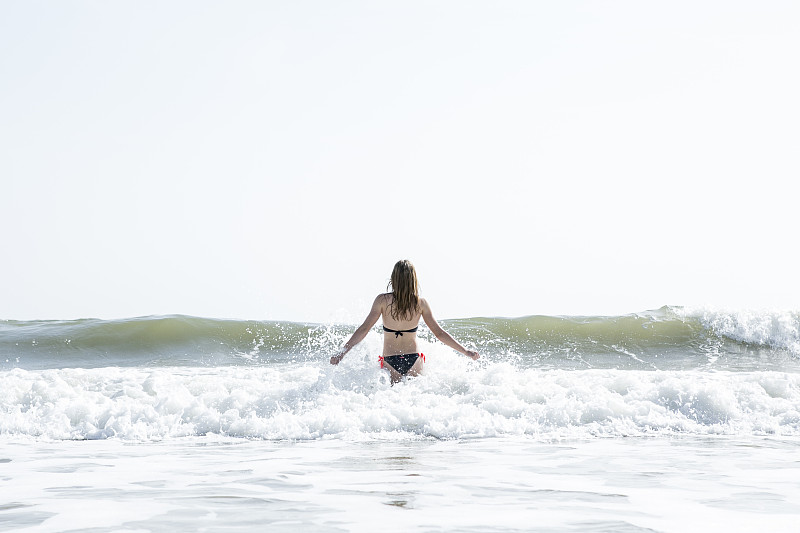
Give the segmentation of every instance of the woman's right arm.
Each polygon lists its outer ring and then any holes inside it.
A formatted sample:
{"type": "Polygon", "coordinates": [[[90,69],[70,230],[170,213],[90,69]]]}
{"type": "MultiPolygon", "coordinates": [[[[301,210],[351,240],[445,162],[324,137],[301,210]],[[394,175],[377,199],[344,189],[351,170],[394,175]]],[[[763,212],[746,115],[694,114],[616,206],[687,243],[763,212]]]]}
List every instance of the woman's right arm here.
{"type": "Polygon", "coordinates": [[[375,300],[367,317],[362,324],[356,330],[349,340],[345,344],[343,348],[335,355],[330,358],[330,364],[337,365],[341,361],[346,353],[363,340],[377,321],[381,314],[381,307],[383,299],[383,295],[379,295],[375,300]]]}
{"type": "Polygon", "coordinates": [[[420,298],[420,303],[422,310],[422,317],[430,330],[442,343],[476,361],[481,356],[475,351],[467,350],[441,327],[433,316],[430,306],[424,298],[420,298]]]}

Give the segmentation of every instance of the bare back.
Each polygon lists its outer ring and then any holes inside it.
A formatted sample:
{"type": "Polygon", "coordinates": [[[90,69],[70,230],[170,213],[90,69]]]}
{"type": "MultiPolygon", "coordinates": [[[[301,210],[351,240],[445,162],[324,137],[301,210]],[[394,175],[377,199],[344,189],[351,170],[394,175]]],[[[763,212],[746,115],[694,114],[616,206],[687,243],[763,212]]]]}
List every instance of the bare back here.
{"type": "MultiPolygon", "coordinates": [[[[391,332],[384,332],[384,338],[383,355],[386,356],[403,354],[418,353],[416,332],[406,332],[399,335],[391,332]]],[[[418,312],[409,320],[398,320],[392,317],[391,312],[391,305],[393,301],[393,297],[391,293],[381,294],[381,318],[385,327],[396,331],[402,331],[416,328],[419,324],[422,313],[418,312]]]]}

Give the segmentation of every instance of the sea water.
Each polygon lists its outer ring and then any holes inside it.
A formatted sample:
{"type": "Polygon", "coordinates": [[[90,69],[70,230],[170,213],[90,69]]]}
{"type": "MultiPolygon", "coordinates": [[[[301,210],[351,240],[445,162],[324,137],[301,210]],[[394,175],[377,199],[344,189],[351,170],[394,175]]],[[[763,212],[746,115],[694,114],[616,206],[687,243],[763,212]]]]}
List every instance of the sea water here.
{"type": "Polygon", "coordinates": [[[800,315],[789,312],[737,312],[666,308],[618,317],[567,317],[481,318],[446,321],[447,330],[483,354],[475,363],[441,345],[423,327],[419,342],[426,356],[425,375],[393,385],[377,363],[382,338],[375,330],[335,368],[327,360],[352,332],[352,326],[205,319],[179,316],[114,320],[0,322],[0,530],[41,531],[172,531],[176,530],[361,531],[758,531],[797,531],[800,526],[800,315]]]}

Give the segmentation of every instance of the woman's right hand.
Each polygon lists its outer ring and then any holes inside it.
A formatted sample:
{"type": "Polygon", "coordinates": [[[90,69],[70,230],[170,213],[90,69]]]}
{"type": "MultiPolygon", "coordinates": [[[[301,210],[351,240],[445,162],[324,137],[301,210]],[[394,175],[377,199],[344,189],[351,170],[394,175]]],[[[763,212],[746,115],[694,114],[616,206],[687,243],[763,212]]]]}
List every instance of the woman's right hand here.
{"type": "Polygon", "coordinates": [[[333,356],[332,356],[330,360],[330,364],[334,365],[338,365],[341,360],[343,359],[344,355],[345,354],[341,354],[333,356]]]}

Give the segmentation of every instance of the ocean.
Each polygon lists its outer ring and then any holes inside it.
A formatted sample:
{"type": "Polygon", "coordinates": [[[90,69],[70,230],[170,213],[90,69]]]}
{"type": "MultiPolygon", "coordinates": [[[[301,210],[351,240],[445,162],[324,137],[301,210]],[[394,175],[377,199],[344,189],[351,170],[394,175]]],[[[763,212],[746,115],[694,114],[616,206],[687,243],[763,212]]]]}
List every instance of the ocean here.
{"type": "Polygon", "coordinates": [[[335,368],[327,361],[355,329],[350,325],[159,316],[114,320],[0,321],[0,531],[374,531],[724,531],[800,531],[800,312],[742,311],[665,307],[622,316],[541,316],[445,320],[441,324],[464,345],[478,349],[482,359],[473,362],[440,344],[423,325],[418,338],[427,359],[423,375],[392,385],[377,363],[383,337],[377,328],[335,368]]]}

